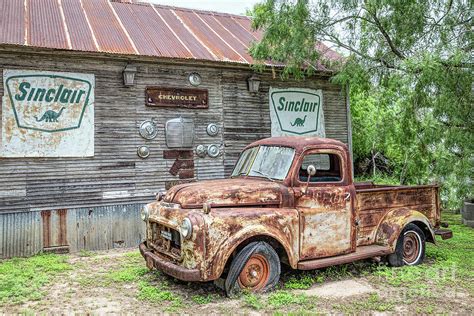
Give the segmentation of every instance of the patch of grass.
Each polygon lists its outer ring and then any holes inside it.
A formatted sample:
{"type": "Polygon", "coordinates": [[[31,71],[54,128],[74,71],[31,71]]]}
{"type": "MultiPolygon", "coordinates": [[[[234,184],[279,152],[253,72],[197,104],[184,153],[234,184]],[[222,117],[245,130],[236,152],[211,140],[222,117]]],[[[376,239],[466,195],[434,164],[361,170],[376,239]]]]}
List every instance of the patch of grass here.
{"type": "Polygon", "coordinates": [[[323,276],[314,275],[310,273],[302,273],[304,274],[297,275],[293,275],[284,283],[284,287],[287,289],[307,289],[311,287],[314,283],[319,283],[323,282],[324,278],[323,276]]]}
{"type": "Polygon", "coordinates": [[[165,310],[165,312],[171,313],[175,313],[179,311],[180,309],[184,307],[183,301],[182,301],[181,297],[176,297],[172,302],[170,306],[168,306],[165,310]]]}
{"type": "Polygon", "coordinates": [[[134,282],[138,281],[141,277],[148,273],[149,271],[148,269],[140,266],[134,265],[129,265],[115,271],[110,271],[107,276],[113,281],[118,282],[134,282]]]}
{"type": "Polygon", "coordinates": [[[81,249],[78,254],[79,257],[92,257],[98,254],[95,253],[87,250],[81,249]]]}
{"type": "Polygon", "coordinates": [[[70,264],[67,262],[68,256],[52,254],[43,254],[28,258],[17,258],[6,260],[0,262],[0,305],[13,304],[17,304],[31,300],[38,300],[42,298],[44,294],[41,288],[52,281],[54,277],[63,272],[72,269],[70,264]]]}
{"type": "Polygon", "coordinates": [[[244,297],[244,301],[245,305],[253,309],[257,310],[261,310],[264,306],[264,305],[261,299],[261,296],[258,296],[252,293],[245,293],[243,297],[244,297]]]}
{"type": "Polygon", "coordinates": [[[344,304],[334,304],[333,308],[345,313],[350,314],[369,311],[376,311],[381,312],[394,311],[395,305],[394,303],[386,301],[380,298],[377,293],[372,294],[366,299],[354,301],[344,304]]]}
{"type": "Polygon", "coordinates": [[[212,302],[213,298],[214,297],[210,294],[206,295],[195,295],[191,298],[193,302],[197,304],[204,305],[212,302]]]}
{"type": "Polygon", "coordinates": [[[269,305],[274,307],[277,308],[284,306],[286,306],[298,304],[305,304],[307,300],[307,297],[303,294],[297,294],[287,291],[277,291],[270,294],[267,301],[269,305]]]}
{"type": "Polygon", "coordinates": [[[160,287],[156,286],[154,286],[145,281],[141,281],[138,285],[139,290],[138,299],[148,301],[172,301],[174,297],[173,293],[172,292],[168,290],[164,290],[160,287]]]}
{"type": "Polygon", "coordinates": [[[129,252],[124,255],[124,257],[131,259],[138,260],[144,260],[139,251],[138,250],[136,251],[129,252]]]}

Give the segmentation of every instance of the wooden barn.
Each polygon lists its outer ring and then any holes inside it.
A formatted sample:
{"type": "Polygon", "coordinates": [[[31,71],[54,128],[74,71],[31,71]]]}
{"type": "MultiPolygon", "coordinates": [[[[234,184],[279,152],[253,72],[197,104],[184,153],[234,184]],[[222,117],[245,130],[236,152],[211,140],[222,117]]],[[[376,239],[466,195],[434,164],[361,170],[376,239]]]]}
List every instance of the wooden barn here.
{"type": "MultiPolygon", "coordinates": [[[[322,66],[315,76],[302,81],[283,81],[269,69],[261,73],[254,72],[251,66],[254,61],[247,51],[250,45],[261,38],[262,33],[253,31],[249,17],[119,0],[2,0],[0,4],[0,69],[3,75],[0,90],[2,96],[0,142],[0,258],[31,255],[43,251],[70,252],[135,246],[142,240],[144,227],[139,215],[142,205],[155,198],[156,193],[177,183],[228,176],[242,148],[253,141],[273,135],[320,135],[351,143],[349,105],[345,89],[330,82],[331,71],[322,66]]],[[[339,60],[339,55],[322,45],[318,48],[328,60],[339,60]]]]}

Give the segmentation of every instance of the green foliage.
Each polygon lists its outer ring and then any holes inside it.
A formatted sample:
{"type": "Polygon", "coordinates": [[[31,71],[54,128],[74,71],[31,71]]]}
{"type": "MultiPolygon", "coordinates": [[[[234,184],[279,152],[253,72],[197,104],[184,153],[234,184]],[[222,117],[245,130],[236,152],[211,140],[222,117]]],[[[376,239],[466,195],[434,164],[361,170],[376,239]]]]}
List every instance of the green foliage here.
{"type": "Polygon", "coordinates": [[[258,310],[262,309],[264,306],[263,301],[262,303],[261,297],[256,295],[252,293],[247,293],[245,294],[244,295],[244,301],[245,305],[253,309],[258,310]]]}
{"type": "Polygon", "coordinates": [[[138,299],[153,302],[160,302],[164,301],[175,302],[181,302],[181,298],[172,292],[166,289],[161,286],[153,285],[148,282],[144,281],[140,281],[138,284],[139,293],[138,294],[138,299]]]}
{"type": "Polygon", "coordinates": [[[376,311],[381,312],[394,311],[395,304],[387,301],[379,297],[376,293],[370,295],[367,299],[360,300],[351,302],[350,304],[336,304],[332,307],[348,314],[352,314],[357,313],[369,311],[376,311]]]}
{"type": "Polygon", "coordinates": [[[278,291],[271,293],[268,298],[268,304],[276,308],[283,307],[281,306],[295,305],[302,304],[306,303],[307,299],[306,295],[300,294],[296,294],[292,292],[284,291],[278,291]]]}
{"type": "Polygon", "coordinates": [[[28,258],[16,258],[0,262],[0,306],[7,304],[15,304],[25,302],[29,300],[38,300],[42,298],[44,294],[41,288],[49,283],[60,273],[71,269],[70,265],[67,261],[68,257],[52,254],[44,254],[28,258]]]}
{"type": "Polygon", "coordinates": [[[313,275],[310,273],[304,273],[300,275],[293,275],[286,281],[284,285],[286,289],[307,289],[311,287],[312,285],[318,281],[317,277],[313,275]]]}
{"type": "Polygon", "coordinates": [[[421,184],[436,182],[442,184],[442,200],[445,207],[452,209],[460,206],[461,201],[474,193],[472,177],[474,173],[474,113],[472,93],[473,75],[472,50],[473,46],[472,19],[469,1],[433,0],[422,1],[400,0],[375,0],[363,1],[341,0],[312,1],[302,0],[267,0],[255,6],[251,13],[255,27],[264,30],[263,39],[251,47],[251,54],[259,61],[271,60],[287,64],[281,73],[282,77],[294,77],[299,78],[315,73],[312,65],[325,64],[338,71],[333,78],[334,82],[350,87],[350,99],[352,108],[354,157],[357,172],[364,176],[382,172],[397,179],[399,184],[421,184]],[[321,50],[321,41],[349,54],[342,65],[336,65],[314,49],[321,50]]]}
{"type": "Polygon", "coordinates": [[[192,296],[192,301],[196,303],[197,304],[204,305],[212,302],[213,298],[213,295],[209,294],[207,295],[196,295],[192,296]]]}
{"type": "Polygon", "coordinates": [[[138,281],[141,277],[148,273],[148,268],[137,265],[131,264],[121,268],[119,270],[111,271],[109,272],[108,276],[112,281],[119,282],[134,282],[138,281]]]}

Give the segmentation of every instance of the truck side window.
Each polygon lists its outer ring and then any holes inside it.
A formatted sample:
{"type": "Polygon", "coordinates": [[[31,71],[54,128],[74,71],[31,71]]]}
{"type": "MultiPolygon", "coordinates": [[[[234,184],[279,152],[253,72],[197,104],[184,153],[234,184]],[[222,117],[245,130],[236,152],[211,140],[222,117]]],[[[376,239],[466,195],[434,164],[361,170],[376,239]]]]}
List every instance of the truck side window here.
{"type": "Polygon", "coordinates": [[[303,162],[299,171],[299,180],[302,182],[306,182],[308,179],[307,166],[313,164],[316,168],[316,175],[310,177],[310,182],[337,182],[341,181],[342,177],[341,172],[341,166],[340,159],[338,155],[334,154],[316,153],[318,154],[309,154],[304,157],[303,162]]]}

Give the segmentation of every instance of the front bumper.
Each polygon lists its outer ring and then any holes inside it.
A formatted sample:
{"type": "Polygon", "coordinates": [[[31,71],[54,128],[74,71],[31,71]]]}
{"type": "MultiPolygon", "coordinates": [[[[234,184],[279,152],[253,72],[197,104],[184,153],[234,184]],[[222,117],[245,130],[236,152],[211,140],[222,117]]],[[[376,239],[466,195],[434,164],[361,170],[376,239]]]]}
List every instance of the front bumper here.
{"type": "Polygon", "coordinates": [[[197,269],[187,269],[173,263],[168,260],[157,255],[152,252],[151,249],[146,246],[146,242],[142,242],[139,246],[140,253],[145,259],[147,263],[147,267],[151,268],[155,268],[162,271],[167,274],[180,280],[185,281],[203,281],[201,277],[200,271],[197,269]]]}

